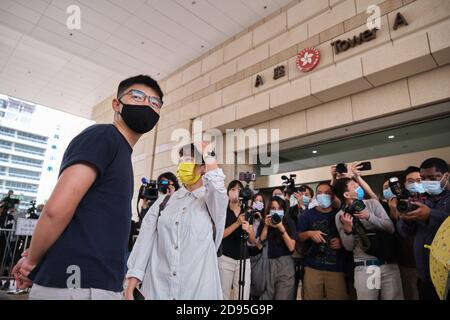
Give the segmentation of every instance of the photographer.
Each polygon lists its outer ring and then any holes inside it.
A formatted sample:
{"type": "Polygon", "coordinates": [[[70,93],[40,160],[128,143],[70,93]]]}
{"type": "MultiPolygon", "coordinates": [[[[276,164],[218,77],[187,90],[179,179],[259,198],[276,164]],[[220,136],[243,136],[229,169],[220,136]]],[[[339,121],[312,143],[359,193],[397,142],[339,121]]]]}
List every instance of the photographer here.
{"type": "MultiPolygon", "coordinates": [[[[158,192],[159,196],[171,195],[179,189],[179,185],[178,180],[175,175],[171,172],[166,172],[162,174],[157,178],[158,192]]],[[[150,207],[153,202],[149,199],[141,199],[141,204],[139,214],[139,218],[141,222],[143,220],[150,207]]]]}
{"type": "Polygon", "coordinates": [[[299,217],[297,230],[299,233],[299,238],[308,249],[305,254],[305,272],[303,284],[304,294],[304,300],[347,300],[347,295],[344,271],[344,255],[335,222],[335,217],[338,211],[332,207],[333,194],[331,185],[327,183],[321,183],[316,187],[318,206],[308,210],[299,217]]]}
{"type": "MultiPolygon", "coordinates": [[[[402,284],[405,300],[418,300],[419,297],[417,285],[418,279],[413,252],[413,238],[410,236],[402,237],[396,229],[396,239],[398,263],[402,280],[402,284]]],[[[402,183],[405,187],[405,190],[412,196],[416,197],[426,193],[421,183],[420,170],[418,167],[410,166],[402,173],[403,179],[402,183]]],[[[383,185],[383,199],[381,203],[395,225],[400,217],[397,208],[398,203],[396,195],[392,191],[388,180],[383,185]]]]}
{"type": "Polygon", "coordinates": [[[431,244],[436,233],[443,221],[449,217],[450,213],[450,193],[448,164],[445,160],[437,158],[431,158],[424,161],[420,167],[420,173],[422,185],[427,193],[425,203],[417,202],[413,202],[418,208],[405,214],[399,214],[399,219],[397,222],[398,231],[404,236],[410,235],[414,237],[414,255],[419,279],[418,284],[419,296],[421,300],[435,300],[439,298],[431,280],[429,265],[429,249],[423,247],[431,244]]]}
{"type": "MultiPolygon", "coordinates": [[[[295,191],[290,197],[290,207],[288,211],[288,218],[292,220],[297,227],[299,217],[307,211],[312,199],[314,195],[312,188],[306,185],[302,185],[290,191],[295,191]]],[[[295,266],[295,285],[296,291],[299,286],[300,281],[303,280],[304,272],[304,260],[302,247],[302,243],[298,240],[296,243],[296,249],[292,256],[295,266]]]]}
{"type": "Polygon", "coordinates": [[[295,290],[294,286],[295,276],[295,269],[293,260],[291,256],[295,248],[296,238],[296,227],[291,219],[288,219],[286,212],[287,210],[285,201],[279,197],[277,196],[271,198],[270,205],[270,214],[266,216],[263,225],[260,225],[260,229],[258,233],[258,237],[260,244],[268,246],[269,269],[269,278],[267,283],[266,290],[260,297],[261,300],[293,300],[295,297],[295,290]]]}
{"type": "Polygon", "coordinates": [[[403,300],[403,293],[399,269],[396,263],[390,262],[392,246],[387,244],[395,230],[394,225],[379,202],[374,199],[364,200],[364,191],[358,183],[348,178],[342,178],[337,180],[334,187],[335,195],[340,198],[344,208],[336,216],[336,226],[339,232],[342,243],[345,249],[353,252],[355,268],[354,273],[354,283],[358,300],[403,300]],[[373,270],[379,270],[374,275],[373,270]]]}
{"type": "Polygon", "coordinates": [[[177,191],[163,205],[163,197],[159,197],[143,220],[139,235],[129,259],[127,277],[129,281],[125,293],[125,299],[133,300],[138,284],[142,281],[142,294],[146,299],[159,300],[179,299],[186,300],[208,299],[215,300],[223,298],[218,265],[217,251],[220,245],[224,231],[227,212],[228,197],[224,184],[225,177],[213,156],[212,146],[206,142],[197,145],[191,144],[181,148],[177,176],[183,186],[177,191]]]}
{"type": "MultiPolygon", "coordinates": [[[[251,279],[250,281],[251,271],[250,261],[247,247],[244,251],[244,256],[241,256],[241,250],[243,233],[246,232],[248,236],[248,242],[253,244],[256,242],[252,219],[247,212],[242,212],[242,208],[239,196],[244,186],[239,180],[233,180],[227,187],[229,201],[225,226],[222,243],[222,254],[218,259],[221,283],[224,300],[238,300],[239,277],[240,273],[240,259],[245,260],[245,285],[243,291],[243,296],[245,300],[249,299],[251,279]]],[[[248,246],[246,241],[245,246],[248,246]]]]}
{"type": "Polygon", "coordinates": [[[30,299],[64,300],[69,299],[85,300],[102,299],[123,299],[124,257],[126,253],[129,237],[131,217],[131,204],[134,182],[131,156],[133,148],[143,134],[152,130],[159,120],[159,114],[163,104],[163,94],[156,80],[144,75],[140,75],[122,81],[118,87],[117,97],[112,101],[114,116],[113,124],[96,124],[87,128],[72,140],[64,154],[57,183],[37,223],[28,253],[18,262],[13,273],[17,281],[18,288],[23,289],[34,283],[29,295],[30,299]]]}

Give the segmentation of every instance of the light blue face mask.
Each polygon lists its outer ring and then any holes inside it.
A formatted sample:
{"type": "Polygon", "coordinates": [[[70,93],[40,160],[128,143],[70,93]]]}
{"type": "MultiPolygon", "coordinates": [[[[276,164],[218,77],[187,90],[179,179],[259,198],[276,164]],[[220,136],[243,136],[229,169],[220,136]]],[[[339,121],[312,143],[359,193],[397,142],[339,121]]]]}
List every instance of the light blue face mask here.
{"type": "Polygon", "coordinates": [[[446,177],[445,176],[439,181],[422,181],[422,183],[423,187],[428,194],[433,195],[438,195],[442,193],[444,188],[441,185],[442,180],[446,177]]]}
{"type": "Polygon", "coordinates": [[[302,198],[303,198],[303,202],[305,207],[309,207],[308,206],[310,202],[310,198],[305,195],[303,195],[302,198]]]}
{"type": "Polygon", "coordinates": [[[330,207],[332,202],[331,199],[330,195],[324,194],[318,194],[316,197],[317,202],[320,207],[325,209],[330,207]]]}
{"type": "Polygon", "coordinates": [[[389,188],[383,190],[383,195],[384,199],[389,200],[395,197],[395,196],[392,191],[390,187],[387,187],[389,188]]]}
{"type": "Polygon", "coordinates": [[[413,182],[415,183],[411,183],[405,184],[405,187],[409,192],[414,193],[418,193],[422,194],[425,193],[425,189],[422,183],[421,183],[413,182]]]}
{"type": "Polygon", "coordinates": [[[357,194],[357,199],[359,200],[363,200],[364,198],[365,193],[363,189],[359,186],[359,187],[355,189],[355,191],[357,194]]]}

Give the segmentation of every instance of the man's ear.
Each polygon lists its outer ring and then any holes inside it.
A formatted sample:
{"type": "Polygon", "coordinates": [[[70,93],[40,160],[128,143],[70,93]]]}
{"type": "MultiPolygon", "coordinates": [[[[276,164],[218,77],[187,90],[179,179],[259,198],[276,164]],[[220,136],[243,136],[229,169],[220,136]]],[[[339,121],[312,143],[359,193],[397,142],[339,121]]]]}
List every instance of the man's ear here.
{"type": "Polygon", "coordinates": [[[114,98],[112,101],[112,107],[115,112],[120,112],[120,103],[117,98],[114,98]]]}
{"type": "Polygon", "coordinates": [[[343,197],[347,199],[351,198],[351,193],[349,191],[345,191],[347,192],[344,192],[343,196],[345,196],[343,197]]]}

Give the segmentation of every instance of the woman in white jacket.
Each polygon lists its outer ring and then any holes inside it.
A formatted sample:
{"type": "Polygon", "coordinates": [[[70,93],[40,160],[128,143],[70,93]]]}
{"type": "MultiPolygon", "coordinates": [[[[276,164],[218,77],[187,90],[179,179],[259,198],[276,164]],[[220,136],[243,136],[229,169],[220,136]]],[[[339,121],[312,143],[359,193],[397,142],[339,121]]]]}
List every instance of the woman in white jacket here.
{"type": "Polygon", "coordinates": [[[205,142],[197,148],[192,144],[182,148],[180,152],[180,160],[177,175],[183,186],[170,197],[165,205],[159,207],[166,197],[160,197],[152,206],[142,222],[140,233],[129,258],[127,277],[129,281],[125,293],[125,299],[132,300],[134,288],[142,281],[141,291],[146,299],[178,300],[205,299],[222,299],[222,294],[217,257],[217,251],[220,245],[224,230],[228,198],[224,183],[225,177],[214,158],[211,145],[205,142]],[[195,159],[201,159],[196,165],[195,159]]]}

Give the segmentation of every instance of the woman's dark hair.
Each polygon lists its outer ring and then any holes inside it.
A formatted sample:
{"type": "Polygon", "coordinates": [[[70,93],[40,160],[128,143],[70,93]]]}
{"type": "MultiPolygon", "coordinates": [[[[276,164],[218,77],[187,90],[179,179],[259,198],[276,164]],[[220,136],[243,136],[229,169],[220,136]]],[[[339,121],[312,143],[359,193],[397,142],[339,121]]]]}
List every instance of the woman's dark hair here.
{"type": "Polygon", "coordinates": [[[189,144],[188,144],[180,148],[179,152],[179,156],[181,157],[185,156],[189,156],[193,158],[196,164],[205,164],[202,154],[200,153],[193,143],[189,144]]]}
{"type": "Polygon", "coordinates": [[[162,173],[157,179],[159,185],[162,179],[166,179],[173,182],[173,185],[176,191],[177,190],[180,188],[176,175],[171,172],[164,172],[166,173],[162,173]]]}
{"type": "Polygon", "coordinates": [[[306,188],[310,193],[312,198],[313,196],[314,198],[314,191],[310,186],[305,184],[306,185],[302,185],[300,186],[306,188]]]}
{"type": "Polygon", "coordinates": [[[157,81],[150,77],[146,75],[140,75],[132,77],[131,77],[120,82],[119,86],[118,87],[117,96],[118,98],[129,88],[133,85],[137,84],[141,84],[146,86],[154,90],[158,95],[161,100],[163,100],[163,93],[157,81]]]}
{"type": "Polygon", "coordinates": [[[352,179],[348,178],[342,178],[337,180],[333,187],[333,191],[336,197],[338,197],[341,201],[343,204],[345,201],[344,193],[348,191],[348,190],[347,186],[349,182],[353,181],[352,179]]]}
{"type": "Polygon", "coordinates": [[[228,184],[227,191],[227,195],[229,191],[235,187],[238,186],[242,189],[244,188],[242,183],[238,180],[234,180],[232,181],[228,184]]]}

